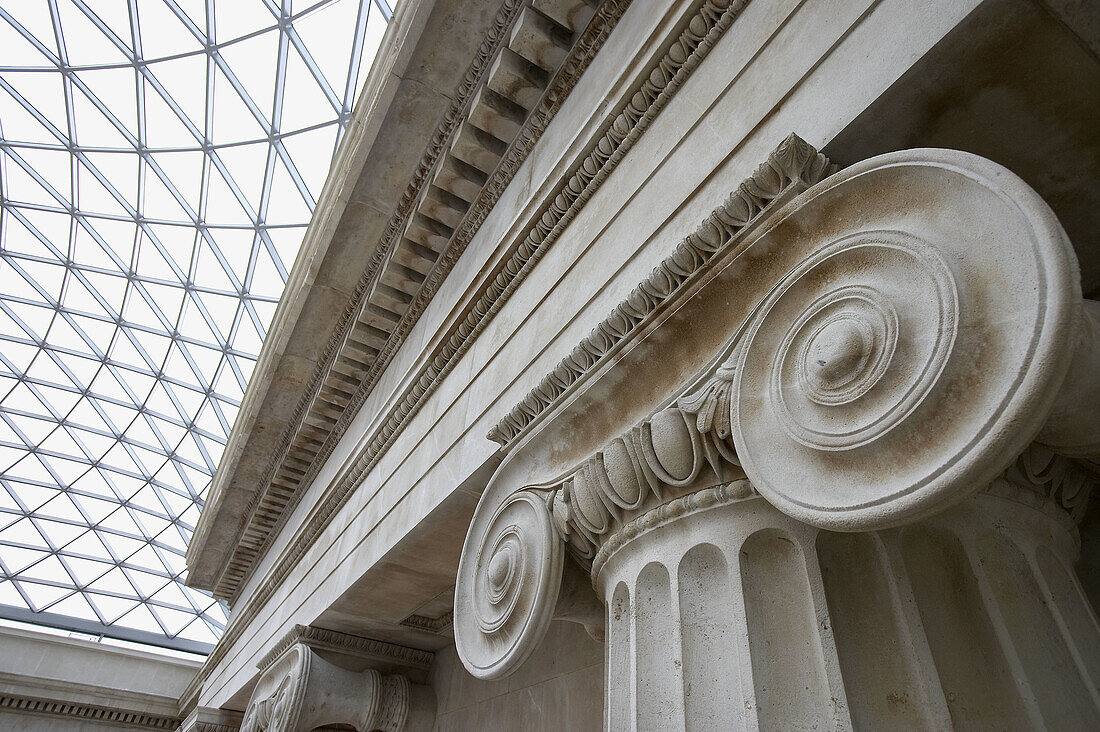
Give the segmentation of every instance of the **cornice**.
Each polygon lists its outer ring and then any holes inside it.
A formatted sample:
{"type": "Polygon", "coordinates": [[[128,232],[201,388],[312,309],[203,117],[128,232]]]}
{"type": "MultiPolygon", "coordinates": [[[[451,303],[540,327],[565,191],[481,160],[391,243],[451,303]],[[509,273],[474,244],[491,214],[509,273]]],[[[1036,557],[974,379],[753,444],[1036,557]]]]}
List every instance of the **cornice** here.
{"type": "MultiPolygon", "coordinates": [[[[646,70],[626,104],[609,114],[598,132],[585,148],[590,151],[545,199],[542,216],[515,241],[498,272],[484,284],[464,317],[453,327],[440,346],[408,382],[407,386],[354,459],[353,469],[323,497],[301,531],[261,585],[232,616],[225,632],[186,694],[193,694],[258,614],[262,608],[407,423],[564,230],[594,194],[731,25],[749,0],[701,0],[689,11],[677,37],[670,39],[666,52],[646,70]]],[[[559,71],[580,76],[611,28],[606,29],[584,50],[584,62],[567,59],[559,71]]],[[[630,0],[606,0],[591,24],[606,22],[610,26],[618,15],[606,17],[604,8],[614,7],[620,15],[630,0]]],[[[521,133],[517,145],[534,146],[543,127],[533,127],[521,133]]],[[[301,480],[314,477],[329,452],[321,452],[301,480]]],[[[346,312],[341,321],[346,329],[351,323],[346,312]]],[[[565,97],[560,98],[547,112],[555,111],[565,97]]],[[[323,447],[330,452],[334,442],[323,447]]],[[[501,191],[508,181],[500,180],[501,191]]]]}
{"type": "MultiPolygon", "coordinates": [[[[490,278],[463,319],[455,326],[431,358],[419,370],[354,461],[352,470],[320,503],[301,536],[290,550],[291,565],[306,551],[412,417],[550,247],[690,75],[748,0],[739,1],[719,12],[720,0],[707,0],[699,4],[687,25],[660,60],[653,64],[626,106],[609,116],[602,133],[587,146],[591,150],[548,198],[544,214],[522,237],[495,277],[490,278]]],[[[312,479],[325,461],[317,459],[302,480],[312,479]]],[[[345,428],[356,413],[350,407],[340,418],[345,428]]]]}
{"type": "Polygon", "coordinates": [[[90,704],[76,703],[18,695],[0,694],[0,709],[36,715],[45,715],[130,728],[156,730],[173,730],[181,723],[178,717],[152,714],[90,704]]]}
{"type": "Polygon", "coordinates": [[[328,650],[371,659],[377,661],[384,661],[414,669],[428,670],[434,658],[434,653],[377,640],[326,629],[298,624],[285,634],[257,664],[259,670],[264,671],[291,647],[298,643],[304,644],[316,650],[328,650]]]}
{"type": "MultiPolygon", "coordinates": [[[[367,265],[357,283],[351,299],[341,313],[293,413],[285,427],[260,482],[263,488],[256,493],[242,517],[237,530],[237,546],[223,576],[214,588],[215,596],[232,601],[256,561],[262,556],[285,519],[294,510],[290,503],[280,511],[279,523],[265,531],[262,546],[242,557],[239,547],[240,539],[256,517],[259,506],[269,495],[272,482],[280,468],[284,467],[325,378],[329,373],[367,291],[388,253],[402,222],[407,221],[417,197],[427,181],[427,177],[449,139],[488,63],[501,44],[506,28],[512,23],[522,0],[505,0],[486,33],[447,111],[437,126],[418,163],[415,171],[367,265]]],[[[332,448],[326,440],[312,463],[322,463],[332,448]]],[[[298,485],[308,484],[302,476],[292,482],[298,485]]],[[[290,499],[294,505],[301,499],[299,494],[290,499]]]]}
{"type": "Polygon", "coordinates": [[[303,488],[310,485],[407,336],[518,169],[626,9],[631,0],[604,0],[561,64],[541,98],[463,218],[393,330],[352,393],[347,394],[346,376],[339,366],[357,348],[353,341],[356,328],[391,262],[395,248],[422,205],[429,183],[437,181],[439,168],[460,125],[471,115],[471,109],[484,89],[483,79],[527,4],[521,0],[506,0],[492,23],[450,107],[434,133],[401,200],[395,210],[333,334],[261,480],[264,490],[258,491],[238,527],[238,538],[248,533],[263,535],[259,546],[237,547],[214,594],[232,602],[257,561],[265,554],[302,497],[303,488]],[[278,482],[281,494],[294,486],[288,497],[280,496],[276,510],[262,510],[264,501],[271,502],[271,484],[278,482]],[[263,527],[254,526],[257,516],[276,516],[263,527]]]}

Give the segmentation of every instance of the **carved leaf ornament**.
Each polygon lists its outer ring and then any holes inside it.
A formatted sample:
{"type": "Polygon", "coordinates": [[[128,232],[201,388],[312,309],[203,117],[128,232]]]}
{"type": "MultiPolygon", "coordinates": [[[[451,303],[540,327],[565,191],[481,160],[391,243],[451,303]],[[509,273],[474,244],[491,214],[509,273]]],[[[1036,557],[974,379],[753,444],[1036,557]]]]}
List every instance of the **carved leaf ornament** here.
{"type": "MultiPolygon", "coordinates": [[[[1070,366],[1083,315],[1076,261],[1069,242],[1049,207],[1020,178],[989,160],[953,150],[912,150],[869,159],[821,181],[784,207],[735,256],[749,263],[745,296],[754,299],[712,366],[687,391],[547,485],[509,486],[493,478],[475,514],[460,563],[455,605],[456,646],[472,674],[485,679],[508,674],[537,646],[552,616],[560,585],[563,548],[596,577],[610,552],[671,516],[758,494],[795,519],[833,530],[874,530],[923,518],[985,487],[1012,465],[1045,425],[1070,366]]],[[[729,203],[753,198],[737,195],[690,237],[708,246],[678,249],[501,424],[501,432],[537,441],[541,416],[565,390],[591,388],[585,377],[612,344],[632,336],[632,328],[731,240],[720,224],[725,216],[745,224],[762,205],[731,216],[729,203]]],[[[749,181],[772,199],[792,177],[771,164],[749,181]]],[[[1069,500],[1078,487],[1058,478],[1069,500]]]]}

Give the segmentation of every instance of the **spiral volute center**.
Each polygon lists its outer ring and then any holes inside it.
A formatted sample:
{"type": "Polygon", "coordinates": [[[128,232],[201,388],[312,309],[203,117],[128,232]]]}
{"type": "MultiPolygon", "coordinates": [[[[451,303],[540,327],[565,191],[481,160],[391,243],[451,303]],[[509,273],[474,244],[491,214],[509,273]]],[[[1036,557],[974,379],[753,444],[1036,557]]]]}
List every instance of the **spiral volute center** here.
{"type": "Polygon", "coordinates": [[[490,559],[488,570],[489,588],[493,595],[502,595],[507,585],[508,580],[513,571],[514,559],[511,547],[503,546],[490,559]]]}
{"type": "Polygon", "coordinates": [[[812,338],[806,352],[806,372],[815,387],[822,389],[836,389],[843,386],[858,376],[862,366],[870,355],[872,344],[868,329],[862,328],[852,318],[839,318],[824,325],[812,338]]]}

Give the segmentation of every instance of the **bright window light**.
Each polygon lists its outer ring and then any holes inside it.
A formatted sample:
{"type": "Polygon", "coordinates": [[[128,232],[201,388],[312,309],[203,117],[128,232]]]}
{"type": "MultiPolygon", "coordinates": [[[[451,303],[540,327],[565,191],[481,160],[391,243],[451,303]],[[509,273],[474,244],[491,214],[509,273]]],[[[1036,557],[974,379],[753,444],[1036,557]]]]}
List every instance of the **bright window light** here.
{"type": "Polygon", "coordinates": [[[392,13],[388,0],[94,0],[0,0],[0,618],[196,652],[207,652],[225,627],[225,609],[205,593],[186,587],[184,554],[325,177],[392,13]]]}

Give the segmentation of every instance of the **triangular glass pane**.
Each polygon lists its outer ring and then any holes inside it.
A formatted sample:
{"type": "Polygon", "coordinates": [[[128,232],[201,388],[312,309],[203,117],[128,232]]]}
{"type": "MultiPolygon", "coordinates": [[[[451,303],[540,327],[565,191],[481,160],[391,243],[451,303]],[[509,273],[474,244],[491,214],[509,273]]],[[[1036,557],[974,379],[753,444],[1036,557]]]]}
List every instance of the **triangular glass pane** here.
{"type": "MultiPolygon", "coordinates": [[[[0,115],[4,121],[4,137],[7,141],[46,144],[58,144],[57,130],[51,130],[48,122],[44,122],[30,112],[5,90],[0,92],[0,115]]],[[[0,48],[4,48],[5,58],[10,58],[9,54],[19,52],[17,48],[5,44],[6,40],[14,36],[17,44],[23,38],[12,31],[6,23],[0,20],[0,48]]],[[[38,54],[32,47],[32,53],[38,54]]]]}
{"type": "Polygon", "coordinates": [[[26,568],[42,560],[48,555],[46,552],[23,548],[16,546],[4,545],[0,547],[0,559],[12,575],[20,574],[26,568]]]}
{"type": "MultiPolygon", "coordinates": [[[[86,165],[105,178],[114,190],[133,206],[136,202],[138,178],[138,167],[139,159],[136,154],[119,152],[101,153],[89,151],[83,155],[86,165]]],[[[103,238],[110,240],[109,236],[103,238]]]]}
{"type": "MultiPolygon", "coordinates": [[[[206,97],[206,79],[208,58],[207,54],[195,54],[150,64],[147,71],[152,74],[181,109],[196,129],[204,131],[207,104],[206,97]]],[[[197,143],[193,140],[186,143],[193,146],[197,143]]]]}
{"type": "MultiPolygon", "coordinates": [[[[5,71],[5,79],[17,92],[25,100],[57,129],[63,132],[68,131],[68,119],[62,82],[62,76],[58,73],[5,71]]],[[[53,32],[51,27],[49,37],[51,41],[45,41],[45,45],[52,45],[53,32]]],[[[25,6],[38,5],[35,3],[20,3],[25,6]]],[[[49,22],[49,12],[46,8],[46,17],[49,22]]],[[[39,35],[39,41],[45,40],[39,35]]]]}
{"type": "Polygon", "coordinates": [[[30,599],[35,611],[41,611],[46,610],[50,606],[73,592],[73,590],[68,588],[48,585],[32,582],[22,581],[21,587],[30,599]]]}
{"type": "Polygon", "coordinates": [[[244,194],[253,211],[259,211],[262,198],[267,162],[272,147],[268,142],[229,146],[219,149],[218,154],[229,175],[244,194]]]}
{"type": "MultiPolygon", "coordinates": [[[[83,519],[77,515],[76,521],[81,521],[83,525],[77,525],[40,518],[36,519],[36,523],[40,531],[54,546],[59,548],[69,543],[80,536],[85,531],[86,527],[83,523],[83,519]]],[[[53,507],[59,505],[56,498],[39,510],[45,515],[50,515],[55,511],[53,507]]]]}
{"type": "Polygon", "coordinates": [[[59,0],[57,6],[68,57],[68,63],[75,66],[109,64],[125,64],[129,60],[88,17],[72,4],[71,0],[59,0]]]}
{"type": "MultiPolygon", "coordinates": [[[[28,548],[33,548],[50,551],[50,547],[29,519],[23,518],[10,526],[0,531],[0,542],[15,544],[28,548]]],[[[30,509],[31,504],[27,503],[30,509]]]]}
{"type": "Polygon", "coordinates": [[[214,95],[213,99],[215,118],[215,123],[213,139],[216,145],[262,140],[267,138],[268,134],[264,126],[268,122],[261,123],[252,112],[239,92],[222,70],[218,69],[215,75],[214,95]]]}
{"type": "Polygon", "coordinates": [[[223,47],[220,52],[224,60],[268,121],[272,119],[277,70],[279,33],[275,28],[271,30],[223,47]]]}
{"type": "Polygon", "coordinates": [[[72,580],[64,567],[54,554],[49,554],[41,560],[19,574],[21,578],[39,580],[45,583],[51,583],[71,584],[72,580]]]}
{"type": "Polygon", "coordinates": [[[0,605],[5,605],[11,607],[31,609],[28,603],[18,591],[14,582],[0,577],[0,605]]]}
{"type": "Polygon", "coordinates": [[[311,211],[306,202],[280,158],[274,165],[274,174],[266,223],[270,225],[295,224],[308,222],[311,216],[311,211]]]}
{"type": "Polygon", "coordinates": [[[127,54],[134,52],[130,44],[131,28],[127,0],[97,0],[92,9],[94,13],[101,22],[106,25],[115,38],[125,44],[127,48],[127,54]]]}
{"type": "MultiPolygon", "coordinates": [[[[78,555],[84,558],[101,558],[105,562],[114,563],[107,549],[98,537],[97,532],[86,532],[69,543],[64,549],[67,555],[78,555]]],[[[109,567],[105,566],[104,571],[109,567]]]]}
{"type": "Polygon", "coordinates": [[[276,21],[270,11],[258,0],[239,0],[231,5],[223,3],[221,7],[216,7],[215,18],[215,37],[219,44],[223,44],[244,36],[274,25],[276,21]]]}
{"type": "MultiPolygon", "coordinates": [[[[197,211],[200,198],[205,155],[199,151],[162,152],[151,154],[152,159],[192,209],[197,211]]],[[[175,146],[183,145],[185,140],[179,139],[175,141],[175,146]]],[[[157,175],[152,170],[149,175],[157,175]]],[[[190,236],[193,242],[193,229],[190,236]]]]}
{"type": "Polygon", "coordinates": [[[354,40],[353,34],[332,34],[332,27],[354,27],[359,13],[378,13],[372,2],[359,3],[353,2],[334,2],[295,21],[294,27],[313,59],[336,94],[342,97],[346,83],[354,40]]]}
{"type": "Polygon", "coordinates": [[[139,606],[137,598],[133,600],[124,599],[102,594],[89,592],[85,595],[90,602],[94,604],[107,623],[114,623],[123,615],[139,606]]]}
{"type": "Polygon", "coordinates": [[[125,560],[142,546],[144,542],[136,540],[107,531],[100,531],[98,532],[100,538],[120,560],[125,560]]]}
{"type": "Polygon", "coordinates": [[[139,604],[115,622],[119,625],[153,633],[163,633],[164,631],[145,605],[139,604]]]}
{"type": "Polygon", "coordinates": [[[167,608],[153,603],[150,608],[154,614],[158,617],[165,628],[169,637],[173,637],[179,633],[184,627],[194,619],[193,613],[179,611],[171,608],[167,608]]]}
{"type": "Polygon", "coordinates": [[[169,8],[164,2],[146,2],[138,4],[139,21],[141,29],[142,47],[146,59],[162,58],[187,53],[202,52],[202,46],[191,31],[169,8]]]}
{"type": "Polygon", "coordinates": [[[331,121],[337,113],[298,51],[292,47],[287,54],[286,81],[284,99],[293,101],[283,105],[280,131],[287,133],[331,121]]]}
{"type": "MultiPolygon", "coordinates": [[[[0,48],[4,49],[5,63],[13,66],[30,67],[51,65],[51,59],[42,53],[39,48],[28,40],[11,25],[0,19],[0,48]]],[[[5,117],[5,127],[7,127],[7,121],[5,117]]]]}
{"type": "Polygon", "coordinates": [[[184,223],[194,221],[194,215],[185,209],[160,178],[153,171],[148,171],[144,181],[145,185],[142,212],[143,217],[153,220],[184,223]]]}
{"type": "Polygon", "coordinates": [[[211,164],[204,204],[205,220],[212,226],[230,226],[251,225],[255,223],[255,212],[246,201],[242,202],[226,181],[222,174],[217,168],[211,164]]]}
{"type": "Polygon", "coordinates": [[[118,192],[112,192],[102,183],[88,167],[81,163],[78,169],[78,193],[74,202],[81,211],[101,213],[117,216],[131,216],[131,210],[127,208],[128,204],[132,209],[132,203],[118,192]]]}
{"type": "Polygon", "coordinates": [[[328,176],[339,125],[331,124],[316,129],[298,133],[284,138],[283,143],[293,162],[312,194],[315,200],[319,199],[321,191],[328,176]]]}
{"type": "Polygon", "coordinates": [[[88,603],[85,597],[80,593],[75,593],[57,603],[49,608],[51,612],[72,617],[95,620],[99,618],[98,617],[88,603]]]}
{"type": "Polygon", "coordinates": [[[201,618],[197,618],[188,625],[184,630],[179,633],[179,637],[199,642],[212,644],[217,642],[217,637],[210,630],[201,618]]]}
{"type": "Polygon", "coordinates": [[[40,182],[30,174],[15,160],[6,151],[0,155],[0,161],[5,157],[10,158],[3,161],[7,179],[7,198],[15,202],[50,207],[56,207],[67,203],[71,188],[68,184],[51,191],[46,187],[52,185],[47,181],[40,182]]]}
{"type": "Polygon", "coordinates": [[[80,586],[85,586],[103,575],[112,568],[112,564],[100,561],[94,561],[78,556],[74,556],[66,551],[60,554],[63,563],[75,578],[80,586]]]}
{"type": "Polygon", "coordinates": [[[74,84],[72,88],[72,96],[76,134],[73,142],[84,148],[111,148],[119,150],[132,150],[134,142],[122,132],[126,129],[124,121],[119,120],[122,130],[114,124],[78,85],[74,84]]]}

